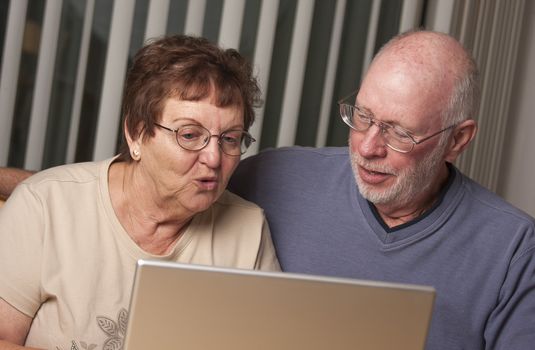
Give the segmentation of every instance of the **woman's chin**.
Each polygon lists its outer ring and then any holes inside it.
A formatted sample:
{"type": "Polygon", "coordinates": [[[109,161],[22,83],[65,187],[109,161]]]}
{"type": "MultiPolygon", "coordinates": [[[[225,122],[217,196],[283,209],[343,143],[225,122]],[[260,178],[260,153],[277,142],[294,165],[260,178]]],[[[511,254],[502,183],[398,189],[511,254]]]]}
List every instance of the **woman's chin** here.
{"type": "Polygon", "coordinates": [[[215,192],[207,192],[200,194],[195,195],[190,198],[182,202],[184,207],[185,207],[195,214],[206,210],[212,205],[214,204],[219,197],[219,194],[215,192]]]}

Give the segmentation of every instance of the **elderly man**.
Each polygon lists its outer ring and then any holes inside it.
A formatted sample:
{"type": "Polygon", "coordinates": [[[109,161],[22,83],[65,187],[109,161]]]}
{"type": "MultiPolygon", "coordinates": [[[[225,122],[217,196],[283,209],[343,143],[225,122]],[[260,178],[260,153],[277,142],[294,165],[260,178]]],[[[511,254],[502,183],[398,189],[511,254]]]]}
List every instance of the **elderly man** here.
{"type": "Polygon", "coordinates": [[[451,164],[465,150],[476,133],[477,125],[471,118],[476,112],[478,104],[477,68],[470,56],[455,39],[443,34],[422,31],[404,34],[390,41],[374,59],[358,91],[340,102],[341,118],[350,127],[349,148],[289,148],[265,151],[242,162],[231,184],[234,191],[265,208],[282,267],[286,271],[430,285],[438,291],[427,345],[427,349],[531,349],[535,343],[535,227],[533,219],[463,175],[451,164]]]}

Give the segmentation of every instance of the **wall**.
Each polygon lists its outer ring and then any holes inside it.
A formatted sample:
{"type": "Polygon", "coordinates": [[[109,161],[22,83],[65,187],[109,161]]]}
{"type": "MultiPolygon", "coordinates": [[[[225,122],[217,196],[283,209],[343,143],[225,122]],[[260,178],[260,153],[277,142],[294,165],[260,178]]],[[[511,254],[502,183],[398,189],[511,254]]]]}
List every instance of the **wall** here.
{"type": "Polygon", "coordinates": [[[497,191],[504,198],[535,217],[535,3],[527,0],[525,11],[518,61],[514,86],[512,93],[509,127],[507,133],[507,140],[504,149],[500,184],[497,191]]]}

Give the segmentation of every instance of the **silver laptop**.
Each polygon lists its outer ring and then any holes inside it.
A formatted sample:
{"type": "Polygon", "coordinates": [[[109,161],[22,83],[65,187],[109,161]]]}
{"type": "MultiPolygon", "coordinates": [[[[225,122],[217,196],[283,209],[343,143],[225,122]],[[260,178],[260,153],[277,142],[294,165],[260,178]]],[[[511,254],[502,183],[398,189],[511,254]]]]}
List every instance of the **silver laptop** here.
{"type": "Polygon", "coordinates": [[[131,300],[124,350],[171,349],[202,350],[270,350],[380,349],[415,350],[424,348],[432,311],[435,293],[430,287],[322,277],[287,273],[272,273],[140,260],[137,267],[131,300]]]}

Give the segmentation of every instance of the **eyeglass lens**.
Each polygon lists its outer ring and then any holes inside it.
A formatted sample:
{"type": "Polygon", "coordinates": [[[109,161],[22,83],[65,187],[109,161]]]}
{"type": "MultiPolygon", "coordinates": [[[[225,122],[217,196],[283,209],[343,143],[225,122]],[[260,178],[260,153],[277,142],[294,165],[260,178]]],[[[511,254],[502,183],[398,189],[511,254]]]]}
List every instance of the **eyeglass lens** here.
{"type": "Polygon", "coordinates": [[[182,147],[188,150],[199,150],[205,147],[213,136],[218,137],[218,142],[223,152],[228,155],[238,156],[246,152],[247,149],[251,144],[253,140],[247,133],[241,130],[232,130],[226,131],[220,135],[211,135],[208,129],[196,125],[190,125],[179,128],[176,133],[176,139],[178,144],[182,147]]]}
{"type": "Polygon", "coordinates": [[[414,146],[414,143],[411,137],[403,130],[390,124],[378,121],[372,117],[367,115],[356,107],[345,103],[340,103],[340,113],[343,120],[347,125],[357,131],[365,131],[369,129],[373,123],[375,124],[381,129],[382,135],[387,146],[397,151],[406,153],[411,151],[414,146]]]}

